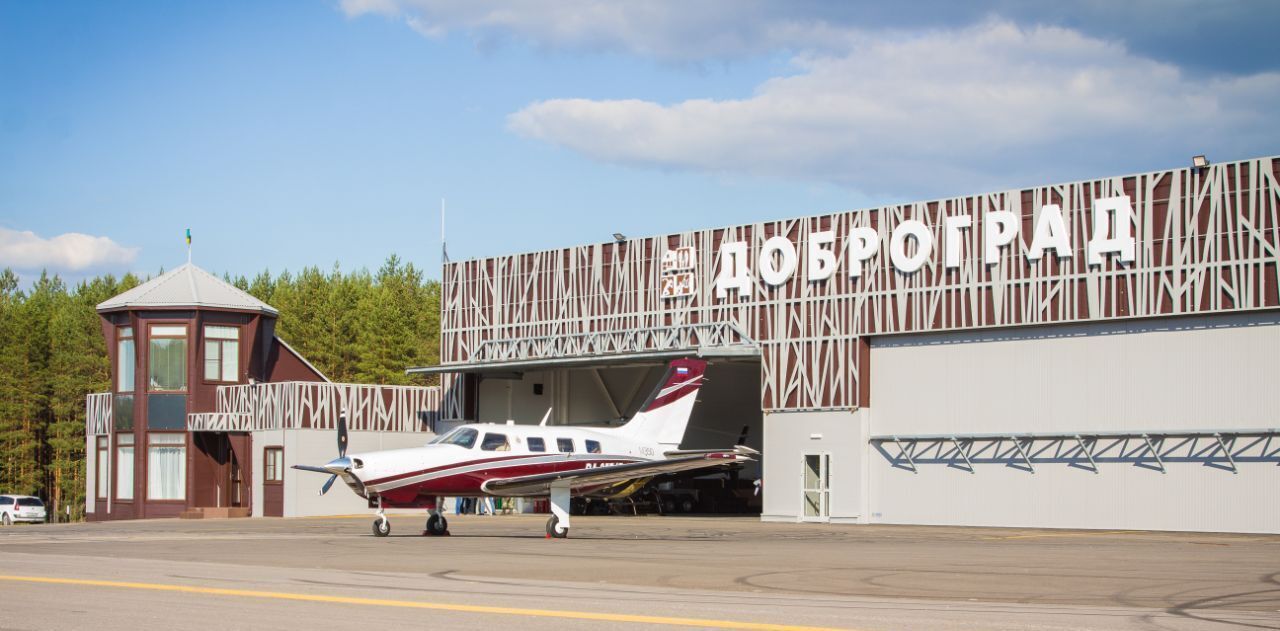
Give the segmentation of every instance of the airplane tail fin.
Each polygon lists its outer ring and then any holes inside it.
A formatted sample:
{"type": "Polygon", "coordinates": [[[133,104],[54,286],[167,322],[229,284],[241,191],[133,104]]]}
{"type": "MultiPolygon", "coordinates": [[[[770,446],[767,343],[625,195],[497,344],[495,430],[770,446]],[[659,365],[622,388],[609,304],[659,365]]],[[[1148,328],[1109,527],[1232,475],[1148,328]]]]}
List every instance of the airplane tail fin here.
{"type": "Polygon", "coordinates": [[[639,411],[624,425],[616,429],[618,433],[636,440],[651,440],[663,445],[678,446],[683,439],[696,397],[704,377],[706,362],[698,359],[685,358],[672,361],[668,366],[663,379],[639,411]]]}

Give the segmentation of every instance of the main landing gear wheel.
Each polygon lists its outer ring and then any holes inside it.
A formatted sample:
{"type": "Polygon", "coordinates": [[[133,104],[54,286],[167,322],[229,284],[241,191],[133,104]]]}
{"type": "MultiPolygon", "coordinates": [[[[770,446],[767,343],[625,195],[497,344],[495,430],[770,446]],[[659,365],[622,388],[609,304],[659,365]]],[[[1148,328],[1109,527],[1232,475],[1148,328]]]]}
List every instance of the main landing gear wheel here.
{"type": "Polygon", "coordinates": [[[387,537],[390,533],[391,529],[389,521],[384,517],[377,519],[373,522],[372,530],[374,535],[378,537],[387,537]]]}
{"type": "Polygon", "coordinates": [[[431,514],[426,521],[426,534],[433,536],[442,536],[448,534],[447,525],[447,521],[442,515],[436,514],[431,514]]]}
{"type": "Polygon", "coordinates": [[[566,538],[568,534],[568,529],[559,530],[557,527],[559,523],[558,518],[554,515],[552,515],[547,522],[546,527],[547,536],[554,538],[566,538]]]}

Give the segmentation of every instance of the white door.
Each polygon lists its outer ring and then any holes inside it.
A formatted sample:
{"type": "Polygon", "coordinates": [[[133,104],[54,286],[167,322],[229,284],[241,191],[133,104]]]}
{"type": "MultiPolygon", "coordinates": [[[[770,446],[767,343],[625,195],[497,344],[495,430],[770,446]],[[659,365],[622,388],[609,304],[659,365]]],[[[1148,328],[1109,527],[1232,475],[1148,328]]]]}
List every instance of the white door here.
{"type": "Polygon", "coordinates": [[[825,453],[803,454],[802,489],[802,501],[803,511],[801,517],[801,521],[829,521],[830,485],[830,453],[825,453]]]}

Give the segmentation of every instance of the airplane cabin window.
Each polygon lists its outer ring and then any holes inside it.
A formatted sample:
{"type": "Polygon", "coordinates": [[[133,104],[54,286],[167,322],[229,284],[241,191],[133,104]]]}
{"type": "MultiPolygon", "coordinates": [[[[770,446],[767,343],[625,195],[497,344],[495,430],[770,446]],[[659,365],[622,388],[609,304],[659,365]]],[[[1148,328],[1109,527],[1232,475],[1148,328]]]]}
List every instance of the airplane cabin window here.
{"type": "Polygon", "coordinates": [[[557,447],[560,452],[571,453],[574,451],[574,447],[572,439],[564,438],[556,438],[557,447]]]}
{"type": "Polygon", "coordinates": [[[459,446],[468,449],[473,447],[478,436],[478,431],[472,428],[460,428],[447,435],[439,444],[450,444],[459,446]]]}
{"type": "Polygon", "coordinates": [[[529,437],[527,440],[529,450],[535,452],[545,452],[546,450],[544,439],[540,437],[529,437]]]}
{"type": "Polygon", "coordinates": [[[485,451],[510,451],[510,444],[505,434],[491,433],[486,433],[481,445],[481,449],[485,451]]]}
{"type": "Polygon", "coordinates": [[[591,440],[586,440],[585,444],[587,452],[591,453],[596,454],[602,453],[601,445],[599,441],[591,440]]]}

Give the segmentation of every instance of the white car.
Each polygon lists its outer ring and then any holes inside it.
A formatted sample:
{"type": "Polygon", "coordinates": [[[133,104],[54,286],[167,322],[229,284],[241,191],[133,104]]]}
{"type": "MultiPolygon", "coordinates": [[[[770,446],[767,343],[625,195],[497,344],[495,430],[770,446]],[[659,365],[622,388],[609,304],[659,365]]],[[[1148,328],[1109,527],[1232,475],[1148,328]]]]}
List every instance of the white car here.
{"type": "Polygon", "coordinates": [[[47,517],[45,505],[39,498],[30,496],[8,495],[0,495],[0,523],[6,526],[19,522],[42,523],[46,521],[47,517]]]}

